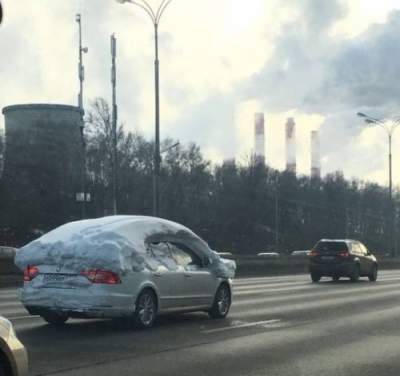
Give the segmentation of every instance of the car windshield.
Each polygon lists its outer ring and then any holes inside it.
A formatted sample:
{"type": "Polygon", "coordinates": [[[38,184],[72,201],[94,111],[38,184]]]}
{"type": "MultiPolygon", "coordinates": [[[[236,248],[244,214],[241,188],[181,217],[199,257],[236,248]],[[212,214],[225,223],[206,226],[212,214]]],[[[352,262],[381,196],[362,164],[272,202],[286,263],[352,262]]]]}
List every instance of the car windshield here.
{"type": "Polygon", "coordinates": [[[337,253],[348,250],[347,244],[345,242],[331,241],[323,241],[316,244],[315,250],[319,252],[320,253],[337,253]]]}

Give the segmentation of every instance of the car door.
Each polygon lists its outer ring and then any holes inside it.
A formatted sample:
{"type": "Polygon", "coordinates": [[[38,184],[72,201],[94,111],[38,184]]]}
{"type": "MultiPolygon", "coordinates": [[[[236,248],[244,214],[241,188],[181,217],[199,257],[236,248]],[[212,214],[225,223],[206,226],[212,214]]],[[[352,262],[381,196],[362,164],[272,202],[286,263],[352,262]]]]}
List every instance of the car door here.
{"type": "Polygon", "coordinates": [[[217,280],[214,274],[209,271],[203,264],[202,260],[186,244],[173,242],[171,245],[172,254],[180,269],[184,278],[183,286],[184,292],[185,307],[189,309],[190,308],[207,307],[211,306],[213,301],[215,292],[217,287],[217,280]]]}
{"type": "Polygon", "coordinates": [[[162,310],[174,310],[182,308],[184,305],[184,300],[183,275],[171,253],[170,245],[166,242],[149,243],[148,251],[151,256],[152,281],[156,285],[162,310]]]}

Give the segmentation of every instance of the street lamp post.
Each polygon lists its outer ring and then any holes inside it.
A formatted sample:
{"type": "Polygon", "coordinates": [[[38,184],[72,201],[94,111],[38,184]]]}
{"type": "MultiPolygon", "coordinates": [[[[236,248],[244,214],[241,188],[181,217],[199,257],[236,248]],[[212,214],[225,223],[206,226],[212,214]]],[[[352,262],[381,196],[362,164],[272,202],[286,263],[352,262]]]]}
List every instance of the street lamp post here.
{"type": "Polygon", "coordinates": [[[160,200],[159,189],[160,167],[160,115],[159,92],[159,74],[158,39],[158,28],[160,20],[165,10],[172,1],[173,0],[162,0],[158,8],[154,10],[146,0],[115,0],[119,3],[130,3],[139,7],[146,12],[146,14],[150,17],[154,27],[155,57],[155,135],[154,165],[153,176],[153,215],[158,217],[159,213],[160,200]]]}
{"type": "MultiPolygon", "coordinates": [[[[393,247],[394,223],[394,211],[392,195],[392,137],[396,129],[400,123],[400,117],[390,121],[383,119],[378,119],[365,114],[358,111],[357,116],[363,118],[366,123],[370,125],[375,124],[380,126],[384,129],[387,134],[388,138],[388,146],[389,152],[388,156],[389,168],[389,189],[390,211],[391,220],[390,239],[390,247],[393,247]]],[[[391,250],[392,255],[395,255],[396,253],[394,249],[391,250]]]]}
{"type": "Polygon", "coordinates": [[[86,191],[86,148],[84,136],[84,123],[83,94],[84,71],[83,58],[82,54],[88,52],[88,47],[82,47],[82,38],[81,15],[77,13],[76,18],[76,22],[78,23],[79,31],[79,54],[78,56],[79,60],[78,69],[79,83],[78,106],[80,110],[80,122],[81,144],[82,150],[81,173],[81,190],[83,195],[81,203],[81,217],[85,219],[86,191]]]}

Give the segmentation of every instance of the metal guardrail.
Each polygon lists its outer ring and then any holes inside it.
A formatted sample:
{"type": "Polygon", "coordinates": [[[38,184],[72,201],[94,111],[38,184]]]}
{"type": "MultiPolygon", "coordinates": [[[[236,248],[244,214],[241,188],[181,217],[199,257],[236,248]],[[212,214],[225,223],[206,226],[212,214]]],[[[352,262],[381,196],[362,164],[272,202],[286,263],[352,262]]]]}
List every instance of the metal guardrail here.
{"type": "Polygon", "coordinates": [[[3,259],[14,259],[17,249],[12,247],[4,246],[0,246],[0,258],[3,259]]]}

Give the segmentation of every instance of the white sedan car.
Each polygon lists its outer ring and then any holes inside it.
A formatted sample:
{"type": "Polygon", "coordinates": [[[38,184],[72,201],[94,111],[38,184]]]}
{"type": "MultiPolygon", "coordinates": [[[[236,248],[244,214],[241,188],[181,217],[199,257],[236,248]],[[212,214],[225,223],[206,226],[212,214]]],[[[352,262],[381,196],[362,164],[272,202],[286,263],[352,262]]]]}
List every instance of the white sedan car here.
{"type": "Polygon", "coordinates": [[[233,260],[225,260],[209,248],[207,244],[190,230],[179,224],[158,218],[139,216],[114,216],[68,223],[54,230],[20,249],[16,257],[16,263],[24,272],[24,286],[21,292],[21,300],[30,314],[42,316],[44,320],[52,324],[61,324],[71,317],[98,317],[111,318],[122,317],[131,318],[139,327],[150,327],[158,314],[174,312],[207,311],[212,318],[224,318],[228,313],[232,300],[231,281],[234,276],[236,266],[233,260]]]}

